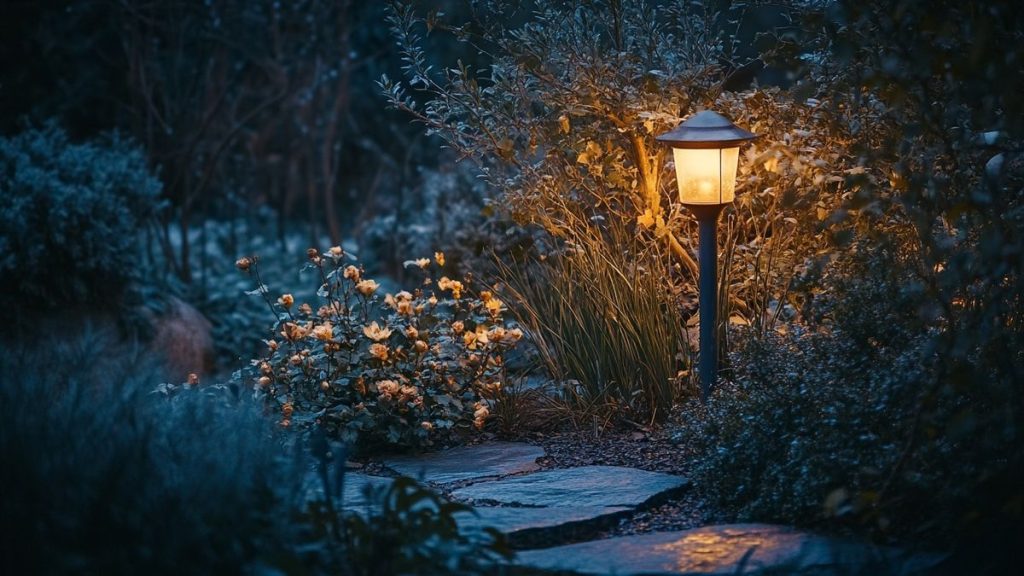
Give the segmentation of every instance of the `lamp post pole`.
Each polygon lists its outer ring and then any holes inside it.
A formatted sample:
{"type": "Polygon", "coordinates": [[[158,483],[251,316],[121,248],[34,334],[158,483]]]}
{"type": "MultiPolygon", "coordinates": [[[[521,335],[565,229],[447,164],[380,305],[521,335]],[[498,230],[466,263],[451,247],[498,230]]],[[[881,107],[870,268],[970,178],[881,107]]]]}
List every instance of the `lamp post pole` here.
{"type": "Polygon", "coordinates": [[[718,296],[717,261],[717,222],[724,205],[689,205],[688,207],[694,214],[698,221],[699,231],[698,259],[699,263],[699,279],[698,283],[700,320],[699,325],[699,362],[698,366],[702,399],[706,401],[716,381],[718,372],[717,328],[718,296]]]}
{"type": "Polygon", "coordinates": [[[717,262],[717,220],[723,208],[734,201],[736,174],[740,146],[758,137],[756,135],[735,125],[725,117],[710,111],[700,111],[673,130],[658,136],[657,140],[672,147],[681,203],[693,213],[699,223],[699,277],[698,281],[700,325],[699,334],[700,353],[698,366],[702,399],[706,402],[716,382],[718,373],[717,327],[718,295],[717,262]]]}

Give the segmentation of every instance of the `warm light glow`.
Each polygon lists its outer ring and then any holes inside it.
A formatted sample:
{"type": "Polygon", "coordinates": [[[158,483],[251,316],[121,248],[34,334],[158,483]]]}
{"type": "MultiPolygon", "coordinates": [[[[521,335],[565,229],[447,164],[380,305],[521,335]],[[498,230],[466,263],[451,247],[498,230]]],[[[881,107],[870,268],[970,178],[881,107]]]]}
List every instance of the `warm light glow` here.
{"type": "Polygon", "coordinates": [[[733,202],[735,195],[735,184],[738,161],[738,147],[719,149],[673,148],[674,160],[681,203],[686,204],[721,204],[733,202]]]}

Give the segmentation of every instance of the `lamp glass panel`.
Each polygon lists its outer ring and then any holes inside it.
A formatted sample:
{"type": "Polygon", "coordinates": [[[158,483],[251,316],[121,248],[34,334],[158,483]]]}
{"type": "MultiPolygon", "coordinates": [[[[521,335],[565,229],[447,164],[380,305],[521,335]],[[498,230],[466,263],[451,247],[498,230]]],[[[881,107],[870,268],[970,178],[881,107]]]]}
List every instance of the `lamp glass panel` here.
{"type": "Polygon", "coordinates": [[[681,202],[685,204],[722,204],[732,202],[735,196],[735,185],[739,147],[719,149],[689,149],[677,148],[673,149],[675,167],[681,202]]]}

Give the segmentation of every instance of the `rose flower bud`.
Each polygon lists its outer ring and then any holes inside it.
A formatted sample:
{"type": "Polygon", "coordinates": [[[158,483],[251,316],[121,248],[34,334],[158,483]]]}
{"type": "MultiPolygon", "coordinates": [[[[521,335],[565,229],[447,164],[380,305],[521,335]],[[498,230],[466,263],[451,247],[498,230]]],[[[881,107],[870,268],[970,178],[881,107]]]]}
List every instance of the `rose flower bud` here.
{"type": "Polygon", "coordinates": [[[249,257],[242,257],[237,260],[235,264],[238,269],[242,271],[247,271],[251,268],[252,261],[249,257]]]}

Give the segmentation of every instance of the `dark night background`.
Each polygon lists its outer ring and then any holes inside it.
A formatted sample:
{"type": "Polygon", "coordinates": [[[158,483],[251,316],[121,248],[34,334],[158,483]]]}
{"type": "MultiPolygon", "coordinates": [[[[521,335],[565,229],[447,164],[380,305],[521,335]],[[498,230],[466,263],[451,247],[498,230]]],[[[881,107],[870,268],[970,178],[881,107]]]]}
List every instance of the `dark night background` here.
{"type": "MultiPolygon", "coordinates": [[[[341,453],[373,472],[380,455],[507,439],[544,445],[552,467],[588,464],[636,465],[639,437],[651,451],[643,469],[684,474],[694,482],[687,496],[650,512],[655,528],[766,521],[940,557],[926,574],[1000,574],[1012,569],[1024,526],[1024,295],[1024,10],[1018,2],[923,0],[649,0],[426,0],[415,2],[340,0],[0,0],[0,533],[0,568],[10,574],[231,573],[503,573],[504,540],[481,545],[461,537],[447,514],[416,514],[434,495],[413,485],[396,510],[366,519],[341,514],[330,497],[309,503],[311,469],[323,473],[341,453]],[[706,403],[696,385],[697,221],[677,203],[671,159],[653,138],[703,108],[717,110],[762,137],[740,152],[737,199],[719,221],[719,385],[706,403]],[[412,386],[409,406],[394,403],[383,382],[412,386]],[[395,330],[378,339],[363,330],[372,320],[395,330]],[[399,308],[403,287],[417,312],[399,308]]],[[[856,573],[902,573],[898,563],[856,573]]],[[[643,531],[635,517],[618,529],[643,531]]]]}

